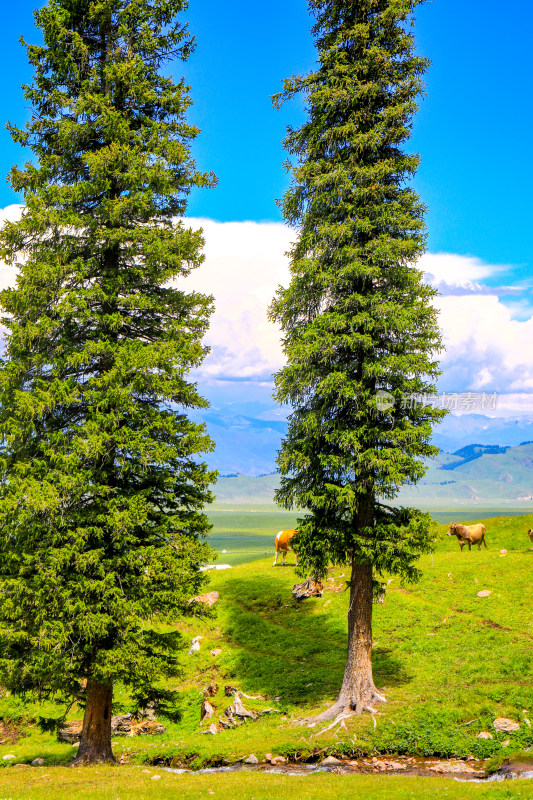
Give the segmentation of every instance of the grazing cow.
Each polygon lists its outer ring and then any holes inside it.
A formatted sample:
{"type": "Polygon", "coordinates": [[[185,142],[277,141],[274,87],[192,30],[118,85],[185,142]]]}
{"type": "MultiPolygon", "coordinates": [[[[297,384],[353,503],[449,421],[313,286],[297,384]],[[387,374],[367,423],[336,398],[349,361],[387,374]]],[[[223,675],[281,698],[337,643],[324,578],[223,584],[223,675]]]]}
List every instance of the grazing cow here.
{"type": "Polygon", "coordinates": [[[529,529],[528,532],[528,537],[529,537],[531,542],[533,543],[533,529],[529,529]]]}
{"type": "Polygon", "coordinates": [[[293,529],[280,531],[275,538],[275,557],[273,565],[274,567],[276,565],[279,551],[283,554],[282,563],[283,567],[285,564],[285,559],[289,548],[295,553],[296,559],[296,565],[298,565],[298,556],[291,543],[291,540],[297,535],[297,531],[293,529]]]}
{"type": "Polygon", "coordinates": [[[449,536],[456,535],[462,552],[464,546],[467,542],[470,551],[473,544],[478,544],[478,549],[481,550],[481,545],[484,544],[486,549],[487,547],[485,539],[485,526],[480,523],[468,526],[451,522],[447,534],[449,536]]]}

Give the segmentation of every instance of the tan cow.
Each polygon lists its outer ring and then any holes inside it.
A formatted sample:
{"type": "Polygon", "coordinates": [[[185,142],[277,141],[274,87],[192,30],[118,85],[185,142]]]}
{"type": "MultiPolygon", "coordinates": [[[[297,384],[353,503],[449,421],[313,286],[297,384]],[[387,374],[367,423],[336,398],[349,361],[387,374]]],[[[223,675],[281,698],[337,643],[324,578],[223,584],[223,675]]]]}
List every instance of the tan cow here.
{"type": "Polygon", "coordinates": [[[533,543],[533,529],[529,529],[528,532],[528,537],[529,537],[531,542],[533,543]]]}
{"type": "Polygon", "coordinates": [[[282,564],[283,567],[285,564],[285,559],[289,548],[295,553],[296,559],[296,565],[298,565],[298,556],[291,543],[291,540],[297,535],[297,530],[291,529],[279,531],[275,539],[275,557],[273,565],[274,567],[277,563],[278,554],[280,551],[283,555],[282,564]]]}
{"type": "Polygon", "coordinates": [[[478,549],[481,550],[481,545],[484,544],[486,549],[487,547],[485,539],[485,526],[481,523],[468,526],[456,523],[451,523],[447,533],[448,536],[456,535],[462,552],[464,546],[467,542],[470,551],[473,544],[478,544],[478,549]]]}

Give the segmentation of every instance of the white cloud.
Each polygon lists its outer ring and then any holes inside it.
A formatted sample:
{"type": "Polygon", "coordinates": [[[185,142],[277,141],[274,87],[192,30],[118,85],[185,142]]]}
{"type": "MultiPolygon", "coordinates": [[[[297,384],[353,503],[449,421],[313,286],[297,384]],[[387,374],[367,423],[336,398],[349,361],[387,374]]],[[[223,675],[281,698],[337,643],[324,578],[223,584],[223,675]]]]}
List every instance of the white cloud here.
{"type": "MultiPolygon", "coordinates": [[[[207,337],[211,352],[198,374],[204,380],[268,380],[283,362],[279,328],[267,319],[267,310],[278,285],[287,285],[289,278],[287,253],[295,233],[280,223],[235,222],[225,223],[202,219],[187,219],[186,224],[204,229],[206,261],[185,280],[184,285],[214,295],[216,307],[207,337]]],[[[505,404],[500,399],[499,408],[506,408],[508,413],[533,413],[533,315],[524,313],[522,319],[516,319],[512,305],[502,302],[499,289],[483,284],[505,270],[501,265],[489,265],[476,258],[452,254],[428,253],[418,262],[428,279],[443,292],[434,302],[439,310],[445,345],[441,363],[443,373],[439,387],[445,391],[496,391],[509,396],[505,404]]],[[[0,287],[14,283],[14,269],[0,265],[0,287]]],[[[15,219],[20,213],[20,206],[11,206],[0,212],[0,218],[15,219]]],[[[505,287],[507,293],[520,292],[520,286],[505,287]]]]}
{"type": "Polygon", "coordinates": [[[436,304],[440,312],[440,323],[445,337],[445,353],[442,360],[442,369],[449,374],[444,380],[447,389],[488,390],[503,392],[533,392],[533,316],[525,320],[513,319],[511,310],[494,295],[471,295],[462,297],[450,296],[437,298],[436,304]],[[454,380],[458,385],[451,387],[454,380]]]}
{"type": "Polygon", "coordinates": [[[187,219],[186,223],[194,228],[203,227],[206,244],[204,264],[185,281],[185,285],[215,296],[215,307],[206,341],[211,346],[211,353],[202,366],[201,372],[205,377],[268,378],[283,362],[279,327],[268,320],[267,310],[278,285],[287,285],[289,278],[288,260],[285,254],[289,249],[295,234],[284,225],[277,223],[238,222],[224,223],[207,220],[187,219]]]}
{"type": "Polygon", "coordinates": [[[425,253],[418,262],[418,266],[426,275],[428,282],[438,286],[461,287],[467,289],[480,286],[479,281],[492,275],[497,271],[501,271],[503,267],[494,267],[483,262],[478,258],[447,253],[425,253]]]}

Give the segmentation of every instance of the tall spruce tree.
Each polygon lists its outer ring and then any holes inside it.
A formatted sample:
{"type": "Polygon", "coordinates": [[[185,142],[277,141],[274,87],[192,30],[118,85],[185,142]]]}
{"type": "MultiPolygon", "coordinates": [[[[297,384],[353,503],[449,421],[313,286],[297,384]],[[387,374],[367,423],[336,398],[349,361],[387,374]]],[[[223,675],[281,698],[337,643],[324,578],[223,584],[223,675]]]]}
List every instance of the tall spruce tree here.
{"type": "Polygon", "coordinates": [[[434,359],[440,343],[435,310],[431,304],[433,293],[414,264],[425,246],[424,207],[407,181],[416,171],[419,159],[401,149],[409,134],[427,61],[415,54],[411,12],[421,0],[310,0],[318,58],[317,71],[284,81],[284,91],[275,97],[276,105],[300,93],[309,111],[302,127],[289,130],[284,144],[292,159],[293,182],[282,201],[285,220],[299,231],[290,255],[292,279],[288,288],[279,290],[271,308],[271,317],[282,325],[287,364],[276,376],[277,399],[292,406],[288,431],[277,460],[283,478],[276,498],[282,506],[306,508],[308,514],[299,521],[298,551],[303,569],[322,576],[330,564],[351,564],[347,664],[338,700],[320,718],[331,718],[343,710],[361,711],[386,698],[374,686],[371,662],[373,600],[382,590],[382,575],[393,573],[411,581],[417,579],[416,559],[430,548],[429,517],[414,510],[387,506],[404,482],[416,482],[424,473],[423,459],[438,452],[430,443],[431,425],[443,413],[424,401],[412,403],[412,396],[434,394],[438,366],[434,359]]]}
{"type": "Polygon", "coordinates": [[[187,123],[188,86],[163,75],[162,66],[171,58],[186,59],[195,43],[176,15],[186,7],[184,0],[50,0],[34,15],[44,38],[42,46],[26,45],[35,79],[24,91],[34,113],[24,130],[11,127],[13,138],[33,152],[33,161],[10,172],[11,186],[24,194],[25,208],[21,221],[5,225],[0,235],[1,255],[20,269],[16,287],[1,294],[6,334],[5,357],[0,370],[0,680],[12,692],[81,703],[85,710],[78,761],[113,760],[110,725],[114,683],[127,687],[138,708],[157,703],[169,713],[175,700],[162,681],[178,673],[179,636],[163,625],[192,610],[186,600],[204,584],[200,567],[212,551],[201,539],[210,527],[202,509],[212,498],[208,487],[214,477],[197,455],[213,447],[203,427],[190,421],[186,410],[207,405],[187,375],[206,356],[203,342],[213,299],[183,288],[179,281],[202,262],[202,234],[174,220],[184,214],[190,188],[213,184],[213,177],[197,172],[189,147],[198,131],[187,123]]]}

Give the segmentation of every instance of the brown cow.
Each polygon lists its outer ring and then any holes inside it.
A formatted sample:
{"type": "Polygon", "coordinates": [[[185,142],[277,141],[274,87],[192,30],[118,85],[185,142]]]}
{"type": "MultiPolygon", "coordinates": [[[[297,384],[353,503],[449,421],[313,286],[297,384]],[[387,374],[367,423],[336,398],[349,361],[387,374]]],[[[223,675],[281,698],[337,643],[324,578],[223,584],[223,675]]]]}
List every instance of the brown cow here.
{"type": "Polygon", "coordinates": [[[533,529],[529,529],[528,532],[528,537],[529,537],[531,542],[533,543],[533,529]]]}
{"type": "Polygon", "coordinates": [[[462,552],[464,546],[467,542],[470,551],[473,544],[478,544],[478,549],[481,550],[481,545],[484,544],[486,549],[487,547],[485,539],[485,526],[481,523],[468,526],[456,523],[451,523],[447,533],[448,536],[456,535],[462,552]]]}
{"type": "Polygon", "coordinates": [[[293,529],[280,531],[275,538],[275,557],[273,565],[274,567],[277,563],[278,553],[281,551],[283,555],[282,566],[285,566],[285,559],[289,548],[295,553],[296,559],[296,565],[298,565],[298,557],[296,552],[290,542],[297,535],[297,531],[293,529]]]}

